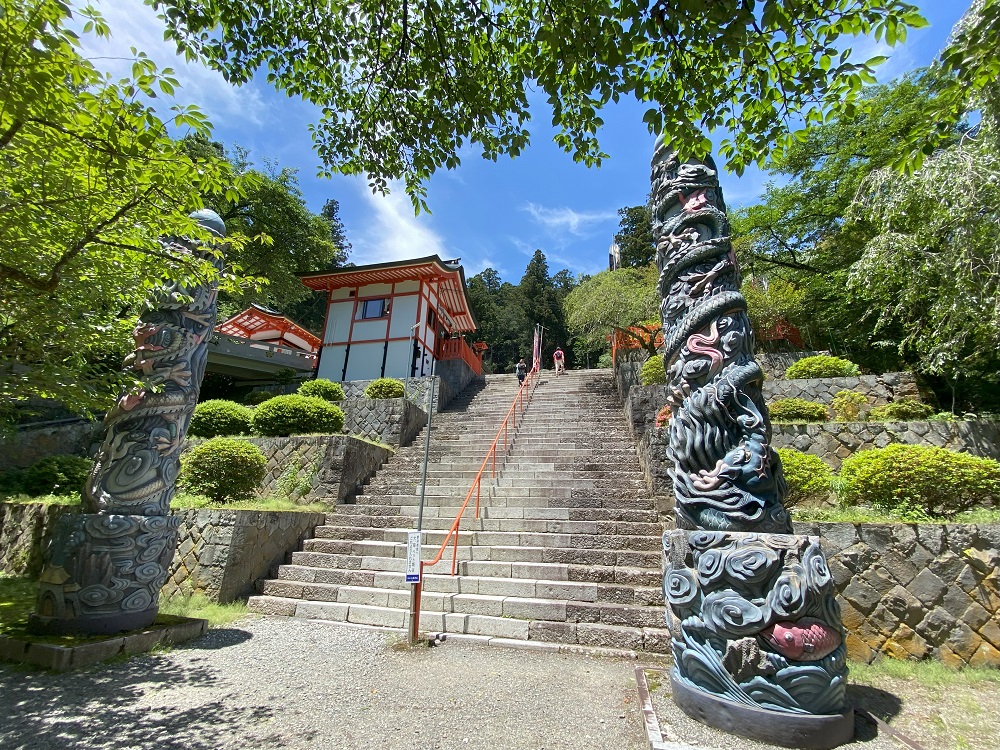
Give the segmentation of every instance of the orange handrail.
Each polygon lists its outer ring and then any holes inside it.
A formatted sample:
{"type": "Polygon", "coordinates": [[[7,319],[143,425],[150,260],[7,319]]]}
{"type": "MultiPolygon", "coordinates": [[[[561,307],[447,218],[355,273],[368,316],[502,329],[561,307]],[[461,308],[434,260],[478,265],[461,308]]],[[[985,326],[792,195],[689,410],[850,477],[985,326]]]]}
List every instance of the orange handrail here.
{"type": "Polygon", "coordinates": [[[420,599],[425,567],[436,565],[443,557],[449,545],[453,548],[451,575],[456,575],[458,538],[461,519],[475,491],[476,498],[475,518],[479,518],[481,487],[482,478],[487,466],[491,465],[491,478],[496,476],[497,445],[503,435],[503,449],[506,454],[509,446],[509,433],[517,428],[517,415],[523,413],[536,387],[540,373],[529,371],[525,380],[520,387],[500,426],[458,513],[435,557],[430,561],[420,560],[420,580],[416,585],[414,621],[411,625],[411,633],[414,638],[419,630],[420,599]]]}

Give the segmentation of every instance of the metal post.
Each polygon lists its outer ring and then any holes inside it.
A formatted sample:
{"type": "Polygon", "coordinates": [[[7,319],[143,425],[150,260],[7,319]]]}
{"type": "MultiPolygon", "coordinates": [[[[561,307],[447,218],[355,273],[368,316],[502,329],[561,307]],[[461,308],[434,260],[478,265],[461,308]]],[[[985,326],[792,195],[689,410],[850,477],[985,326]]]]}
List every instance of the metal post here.
{"type": "MultiPolygon", "coordinates": [[[[434,361],[432,361],[431,378],[431,384],[428,402],[426,431],[419,504],[416,530],[422,533],[422,521],[425,499],[426,482],[428,466],[430,439],[436,382],[434,375],[434,361]]],[[[410,645],[414,644],[418,638],[419,630],[419,606],[422,589],[423,577],[423,564],[421,564],[421,573],[419,581],[411,585],[410,620],[410,628],[408,640],[410,645]]]]}

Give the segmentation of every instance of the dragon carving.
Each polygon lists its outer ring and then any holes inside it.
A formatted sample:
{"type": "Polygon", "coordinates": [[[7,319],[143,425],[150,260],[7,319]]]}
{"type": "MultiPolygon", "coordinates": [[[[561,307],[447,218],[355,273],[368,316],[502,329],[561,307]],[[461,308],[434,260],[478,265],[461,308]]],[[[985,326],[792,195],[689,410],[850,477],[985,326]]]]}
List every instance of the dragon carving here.
{"type": "MultiPolygon", "coordinates": [[[[125,392],[105,416],[102,442],[83,492],[81,514],[61,516],[47,555],[47,561],[40,580],[39,599],[30,626],[37,632],[106,633],[146,626],[155,618],[159,591],[166,579],[176,544],[178,519],[169,514],[183,441],[197,400],[207,361],[207,344],[215,325],[217,306],[216,286],[208,284],[192,287],[176,284],[162,287],[134,330],[135,349],[125,360],[124,367],[133,372],[139,385],[125,392]]],[[[219,253],[204,253],[197,243],[176,239],[164,239],[171,254],[205,257],[219,267],[223,261],[219,253]]],[[[225,225],[213,211],[201,211],[193,217],[219,239],[225,236],[225,225]]]]}
{"type": "MultiPolygon", "coordinates": [[[[705,695],[744,706],[788,713],[833,715],[843,735],[846,677],[844,638],[831,577],[816,537],[795,536],[783,500],[786,489],[779,458],[771,445],[771,428],[762,395],[763,373],[754,356],[754,339],[748,318],[716,166],[712,160],[682,160],[661,137],[652,160],[652,210],[659,276],[670,438],[677,529],[664,535],[664,590],[674,658],[675,699],[686,711],[691,707],[676,696],[705,695]]],[[[688,711],[701,719],[707,713],[700,708],[688,711]]]]}

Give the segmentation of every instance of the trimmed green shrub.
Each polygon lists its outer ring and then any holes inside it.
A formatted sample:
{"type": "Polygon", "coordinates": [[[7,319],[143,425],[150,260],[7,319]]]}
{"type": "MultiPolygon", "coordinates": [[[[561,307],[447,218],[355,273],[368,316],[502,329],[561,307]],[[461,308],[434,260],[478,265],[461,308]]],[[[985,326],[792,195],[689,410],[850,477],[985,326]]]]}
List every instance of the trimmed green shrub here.
{"type": "Polygon", "coordinates": [[[785,378],[823,378],[860,376],[860,368],[849,360],[827,355],[816,355],[798,360],[785,370],[785,378]]]}
{"type": "Polygon", "coordinates": [[[371,399],[385,399],[402,398],[405,394],[403,382],[397,379],[389,378],[381,378],[373,381],[364,389],[364,397],[371,399]]]}
{"type": "Polygon", "coordinates": [[[904,399],[873,408],[869,413],[869,419],[876,421],[910,421],[925,420],[933,414],[934,410],[931,406],[909,398],[904,399]]]}
{"type": "Polygon", "coordinates": [[[227,400],[216,399],[202,402],[197,405],[192,416],[188,432],[191,436],[209,438],[220,436],[227,436],[249,434],[252,428],[253,412],[246,406],[227,400]]]}
{"type": "Polygon", "coordinates": [[[297,393],[303,396],[317,397],[329,401],[343,401],[345,394],[343,387],[338,383],[325,379],[314,379],[306,382],[299,386],[297,393]]]}
{"type": "Polygon", "coordinates": [[[248,392],[242,399],[244,404],[252,406],[258,405],[276,396],[277,394],[273,392],[264,390],[248,392]]]}
{"type": "Polygon", "coordinates": [[[244,440],[222,437],[216,437],[196,446],[182,456],[178,484],[183,491],[207,496],[214,502],[223,503],[250,499],[257,491],[266,474],[266,458],[258,447],[244,440]]]}
{"type": "Polygon", "coordinates": [[[1000,462],[931,446],[893,444],[886,447],[859,452],[844,461],[840,473],[840,496],[843,503],[853,505],[861,504],[896,513],[917,510],[934,517],[948,517],[976,507],[993,507],[1000,504],[1000,462]]]}
{"type": "Polygon", "coordinates": [[[30,496],[38,496],[50,494],[72,494],[81,492],[93,466],[93,460],[77,456],[64,455],[46,457],[24,470],[6,473],[2,483],[5,491],[20,492],[30,496]]]}
{"type": "Polygon", "coordinates": [[[264,436],[284,436],[315,433],[332,434],[341,432],[344,424],[344,413],[340,408],[324,399],[294,394],[277,396],[261,404],[253,414],[253,426],[255,431],[264,436]]]}
{"type": "Polygon", "coordinates": [[[641,385],[645,385],[666,384],[666,376],[663,357],[659,355],[648,358],[642,366],[639,375],[639,380],[641,385]]]}
{"type": "Polygon", "coordinates": [[[848,390],[840,390],[834,397],[831,403],[830,407],[834,414],[836,422],[848,422],[857,421],[862,417],[861,408],[867,404],[867,400],[865,396],[859,392],[848,390]]]}
{"type": "Polygon", "coordinates": [[[941,411],[933,414],[926,418],[929,421],[935,421],[948,422],[957,421],[960,417],[949,411],[941,411]]]}
{"type": "Polygon", "coordinates": [[[612,356],[610,352],[605,352],[600,355],[597,362],[596,367],[603,369],[609,369],[613,367],[613,360],[612,356]]]}
{"type": "Polygon", "coordinates": [[[828,413],[826,407],[822,404],[800,398],[775,399],[768,407],[772,422],[824,422],[828,420],[828,413]]]}
{"type": "Polygon", "coordinates": [[[816,505],[829,500],[832,494],[832,484],[834,476],[831,468],[820,457],[789,448],[780,448],[776,451],[780,459],[788,488],[784,503],[787,508],[805,504],[816,505]]]}

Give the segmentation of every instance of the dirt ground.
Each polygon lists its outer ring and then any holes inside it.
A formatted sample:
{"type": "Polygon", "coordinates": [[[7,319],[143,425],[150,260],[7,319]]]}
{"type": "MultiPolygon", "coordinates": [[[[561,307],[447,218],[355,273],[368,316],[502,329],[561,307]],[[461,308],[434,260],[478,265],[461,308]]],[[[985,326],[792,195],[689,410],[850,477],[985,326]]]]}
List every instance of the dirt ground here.
{"type": "MultiPolygon", "coordinates": [[[[856,669],[849,677],[848,702],[881,719],[911,742],[927,750],[1000,750],[1000,679],[968,680],[958,676],[951,679],[937,674],[918,677],[896,677],[877,669],[856,669]]],[[[775,746],[735,738],[701,725],[684,715],[671,701],[668,672],[659,670],[647,670],[647,679],[653,703],[665,741],[691,744],[709,750],[738,747],[742,750],[771,750],[775,746]]],[[[861,717],[856,717],[856,740],[842,748],[852,750],[897,750],[908,746],[861,717]]]]}

